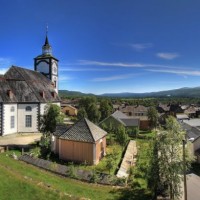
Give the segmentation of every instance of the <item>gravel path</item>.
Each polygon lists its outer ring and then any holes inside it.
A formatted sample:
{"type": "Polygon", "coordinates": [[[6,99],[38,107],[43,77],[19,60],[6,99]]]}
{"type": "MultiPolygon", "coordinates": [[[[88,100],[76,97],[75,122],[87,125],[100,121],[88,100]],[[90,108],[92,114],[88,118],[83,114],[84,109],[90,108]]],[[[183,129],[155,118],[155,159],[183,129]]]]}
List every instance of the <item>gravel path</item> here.
{"type": "Polygon", "coordinates": [[[118,171],[116,176],[120,178],[124,177],[128,177],[129,175],[129,171],[130,167],[135,165],[137,152],[136,142],[134,140],[130,140],[130,141],[127,147],[126,152],[125,154],[119,170],[118,171]]]}
{"type": "Polygon", "coordinates": [[[0,146],[13,145],[28,145],[34,142],[39,141],[41,137],[41,133],[24,133],[22,134],[14,134],[6,136],[0,136],[0,146]]]}

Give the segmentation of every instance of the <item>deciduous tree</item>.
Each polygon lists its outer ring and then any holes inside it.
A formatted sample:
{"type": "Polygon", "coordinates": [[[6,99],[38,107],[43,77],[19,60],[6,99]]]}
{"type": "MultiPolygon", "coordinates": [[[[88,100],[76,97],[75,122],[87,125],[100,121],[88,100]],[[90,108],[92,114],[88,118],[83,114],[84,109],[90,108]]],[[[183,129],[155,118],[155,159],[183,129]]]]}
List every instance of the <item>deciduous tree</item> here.
{"type": "Polygon", "coordinates": [[[107,99],[103,99],[102,101],[101,99],[100,105],[100,109],[99,109],[101,113],[101,120],[105,119],[106,118],[112,114],[113,109],[111,101],[107,99]]]}
{"type": "Polygon", "coordinates": [[[148,111],[147,115],[150,122],[152,128],[156,128],[158,123],[158,113],[155,107],[150,107],[148,110],[148,111]]]}
{"type": "Polygon", "coordinates": [[[127,134],[125,129],[121,124],[116,130],[116,138],[120,145],[121,144],[123,147],[125,145],[128,139],[128,134],[127,134]]]}
{"type": "Polygon", "coordinates": [[[41,148],[41,152],[40,152],[42,157],[46,158],[50,155],[51,149],[50,147],[51,143],[50,134],[54,132],[57,124],[63,123],[64,119],[64,113],[63,115],[60,111],[60,107],[58,105],[52,104],[50,104],[46,106],[44,114],[41,118],[41,119],[40,123],[41,127],[40,129],[43,134],[41,138],[40,144],[41,148]]]}
{"type": "MultiPolygon", "coordinates": [[[[171,200],[180,199],[181,190],[181,186],[183,170],[183,162],[182,158],[183,154],[182,147],[182,141],[185,136],[179,124],[175,118],[171,116],[166,119],[166,130],[161,131],[158,136],[157,141],[158,154],[158,158],[159,174],[162,185],[167,185],[169,189],[169,195],[171,200]]],[[[190,159],[188,159],[188,163],[190,159]]]]}
{"type": "Polygon", "coordinates": [[[83,118],[88,118],[87,113],[85,109],[85,107],[84,109],[83,107],[79,109],[78,112],[77,117],[79,120],[83,118]]]}

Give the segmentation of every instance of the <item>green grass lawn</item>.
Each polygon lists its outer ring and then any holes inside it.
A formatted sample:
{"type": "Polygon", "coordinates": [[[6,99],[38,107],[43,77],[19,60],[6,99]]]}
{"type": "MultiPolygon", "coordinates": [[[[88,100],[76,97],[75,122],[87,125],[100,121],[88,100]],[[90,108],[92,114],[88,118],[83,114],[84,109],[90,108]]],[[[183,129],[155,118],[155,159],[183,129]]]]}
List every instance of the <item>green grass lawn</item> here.
{"type": "Polygon", "coordinates": [[[62,177],[51,173],[20,161],[17,161],[7,156],[5,152],[4,154],[0,154],[0,200],[25,200],[29,199],[30,200],[35,199],[39,200],[48,199],[77,199],[82,198],[97,199],[121,199],[122,191],[112,187],[108,186],[104,186],[86,183],[71,179],[62,177]]]}
{"type": "Polygon", "coordinates": [[[131,176],[129,180],[132,185],[131,191],[126,193],[127,197],[128,198],[131,194],[133,198],[133,199],[142,200],[147,200],[151,199],[151,191],[148,189],[146,175],[145,173],[147,165],[148,159],[148,154],[147,154],[149,147],[150,149],[149,143],[150,145],[150,139],[154,137],[156,133],[154,132],[140,132],[141,135],[143,135],[145,136],[141,138],[143,139],[138,138],[136,139],[136,143],[138,150],[137,161],[136,166],[132,167],[132,171],[133,175],[131,176]]]}
{"type": "MultiPolygon", "coordinates": [[[[98,200],[99,199],[104,200],[108,199],[109,200],[127,200],[131,199],[140,200],[149,200],[151,196],[150,190],[148,190],[144,172],[137,168],[137,165],[135,168],[136,174],[135,172],[134,183],[131,187],[123,188],[99,185],[87,183],[72,179],[64,177],[59,176],[31,165],[25,163],[21,161],[17,161],[6,155],[15,152],[16,155],[21,153],[18,151],[9,151],[9,152],[0,154],[0,200],[41,200],[46,199],[51,200],[56,199],[78,199],[85,198],[98,200]]],[[[153,135],[153,133],[143,133],[148,136],[142,139],[136,139],[139,149],[140,157],[139,162],[144,162],[145,164],[146,156],[145,151],[148,151],[149,145],[149,140],[153,135]]],[[[115,144],[113,145],[109,145],[107,149],[107,154],[115,152],[117,155],[115,166],[111,172],[113,175],[117,167],[120,162],[123,149],[119,144],[115,144]]],[[[96,166],[86,166],[85,169],[93,169],[104,172],[108,173],[106,166],[106,159],[110,159],[108,155],[96,166]]]]}
{"type": "Polygon", "coordinates": [[[101,172],[109,174],[114,175],[118,168],[118,166],[120,162],[122,157],[122,153],[124,148],[118,144],[116,143],[112,144],[114,145],[108,145],[106,148],[106,156],[102,158],[98,164],[96,166],[74,165],[76,169],[80,168],[88,170],[94,170],[100,172],[101,172]],[[109,171],[106,167],[107,161],[110,157],[109,158],[110,154],[112,154],[115,153],[116,157],[116,159],[114,163],[113,168],[109,171]]]}

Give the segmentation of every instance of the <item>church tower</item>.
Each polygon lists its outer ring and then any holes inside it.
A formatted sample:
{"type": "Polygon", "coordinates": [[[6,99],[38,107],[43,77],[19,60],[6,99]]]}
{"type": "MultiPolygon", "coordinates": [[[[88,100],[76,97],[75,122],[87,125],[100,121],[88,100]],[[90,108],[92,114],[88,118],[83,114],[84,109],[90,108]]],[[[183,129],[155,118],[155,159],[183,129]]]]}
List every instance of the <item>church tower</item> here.
{"type": "Polygon", "coordinates": [[[40,55],[35,58],[34,59],[34,70],[39,72],[46,76],[47,78],[51,80],[55,87],[56,92],[58,93],[58,59],[54,58],[52,54],[52,49],[50,44],[49,44],[47,32],[46,33],[46,37],[44,45],[42,47],[42,55],[40,55]]]}

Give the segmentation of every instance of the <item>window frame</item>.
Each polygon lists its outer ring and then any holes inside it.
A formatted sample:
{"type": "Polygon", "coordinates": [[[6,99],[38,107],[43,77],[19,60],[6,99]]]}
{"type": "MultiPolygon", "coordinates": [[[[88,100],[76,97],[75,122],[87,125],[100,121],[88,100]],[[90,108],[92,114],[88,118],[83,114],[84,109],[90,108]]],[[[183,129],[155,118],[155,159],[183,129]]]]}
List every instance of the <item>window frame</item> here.
{"type": "Polygon", "coordinates": [[[10,128],[13,129],[15,128],[15,116],[13,115],[11,116],[10,117],[10,128]]]}
{"type": "Polygon", "coordinates": [[[30,111],[32,111],[32,107],[30,106],[26,106],[25,110],[29,112],[30,111]]]}
{"type": "Polygon", "coordinates": [[[31,128],[32,126],[32,115],[25,115],[25,127],[27,128],[31,128]]]}
{"type": "Polygon", "coordinates": [[[10,112],[15,112],[15,108],[16,107],[12,106],[11,105],[10,112]]]}

